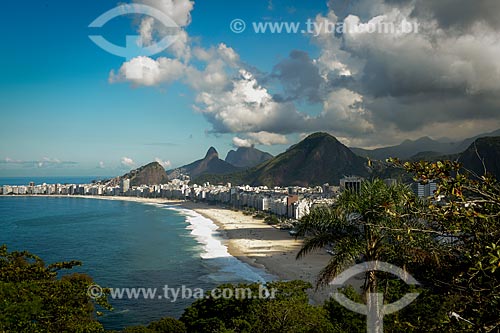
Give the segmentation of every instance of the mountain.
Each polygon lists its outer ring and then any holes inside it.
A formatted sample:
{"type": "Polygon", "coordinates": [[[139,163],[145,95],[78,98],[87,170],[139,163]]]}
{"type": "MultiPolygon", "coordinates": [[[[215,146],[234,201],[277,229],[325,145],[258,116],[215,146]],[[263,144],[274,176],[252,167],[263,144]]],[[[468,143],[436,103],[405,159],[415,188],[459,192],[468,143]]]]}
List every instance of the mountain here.
{"type": "Polygon", "coordinates": [[[416,140],[406,140],[399,145],[380,148],[370,150],[359,148],[351,148],[352,151],[358,155],[364,157],[368,157],[375,160],[384,160],[390,157],[397,157],[401,159],[413,159],[413,156],[425,152],[425,155],[433,155],[431,156],[450,154],[455,154],[460,153],[467,149],[473,142],[480,138],[489,137],[500,136],[500,129],[489,133],[485,133],[457,142],[444,142],[441,140],[434,140],[428,137],[423,137],[416,140]]]}
{"type": "Polygon", "coordinates": [[[174,170],[170,170],[167,172],[170,178],[174,178],[180,173],[187,174],[193,179],[201,175],[206,174],[212,174],[216,175],[225,174],[238,171],[238,168],[229,163],[225,161],[220,159],[218,153],[214,147],[210,147],[206,154],[204,158],[191,163],[174,170]]]}
{"type": "Polygon", "coordinates": [[[406,140],[398,145],[368,150],[360,148],[351,148],[352,151],[360,156],[378,160],[384,160],[390,157],[396,157],[402,159],[407,159],[416,154],[422,152],[430,152],[447,153],[451,150],[453,150],[453,143],[443,143],[432,139],[428,137],[423,137],[416,140],[406,140]]]}
{"type": "Polygon", "coordinates": [[[168,182],[167,174],[164,168],[157,162],[153,162],[148,164],[137,169],[133,170],[126,174],[122,176],[111,179],[108,183],[110,185],[119,185],[121,179],[130,179],[130,185],[132,186],[149,185],[164,184],[168,182]]]}
{"type": "Polygon", "coordinates": [[[459,156],[458,161],[461,162],[466,169],[473,171],[478,175],[483,175],[485,170],[490,173],[496,176],[497,179],[500,179],[500,136],[495,137],[490,137],[480,138],[476,140],[459,156]]]}
{"type": "Polygon", "coordinates": [[[282,186],[291,185],[305,186],[320,185],[325,183],[338,184],[340,179],[346,175],[368,176],[369,174],[366,164],[366,160],[356,155],[334,137],[326,133],[316,133],[309,136],[299,143],[290,147],[287,151],[267,161],[248,171],[243,177],[245,182],[254,185],[282,186]]]}
{"type": "Polygon", "coordinates": [[[454,153],[462,152],[465,150],[469,148],[471,144],[472,144],[477,140],[481,138],[488,137],[499,137],[500,135],[500,129],[497,130],[492,132],[486,133],[481,134],[471,138],[466,139],[459,143],[457,143],[455,149],[457,151],[451,152],[454,153]]]}
{"type": "Polygon", "coordinates": [[[253,147],[240,147],[236,150],[230,150],[226,156],[225,161],[237,167],[244,168],[253,167],[274,157],[270,154],[259,150],[253,147]]]}

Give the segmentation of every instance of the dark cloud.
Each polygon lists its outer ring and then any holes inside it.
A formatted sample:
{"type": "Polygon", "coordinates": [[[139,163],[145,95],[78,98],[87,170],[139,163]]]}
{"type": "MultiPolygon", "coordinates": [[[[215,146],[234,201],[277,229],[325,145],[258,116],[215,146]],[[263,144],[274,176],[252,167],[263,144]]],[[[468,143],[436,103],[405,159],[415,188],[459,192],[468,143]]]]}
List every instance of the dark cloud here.
{"type": "Polygon", "coordinates": [[[273,97],[279,102],[303,99],[315,104],[322,100],[322,87],[325,81],[320,75],[318,68],[314,63],[307,53],[299,50],[294,50],[290,53],[289,58],[283,60],[274,67],[273,72],[271,76],[279,80],[284,90],[284,95],[277,94],[273,97]]]}
{"type": "MultiPolygon", "coordinates": [[[[389,97],[372,99],[366,102],[366,107],[370,109],[376,116],[375,120],[377,128],[387,127],[389,123],[403,132],[407,132],[422,131],[424,134],[437,137],[447,133],[431,133],[427,127],[436,124],[441,124],[464,123],[469,121],[488,120],[498,123],[498,112],[500,104],[500,96],[491,95],[473,96],[462,96],[454,94],[437,92],[396,98],[389,97]]],[[[479,127],[478,132],[482,131],[479,127]]]]}
{"type": "MultiPolygon", "coordinates": [[[[413,15],[419,17],[431,17],[436,19],[442,28],[449,28],[468,29],[474,24],[480,22],[488,25],[496,29],[500,28],[500,1],[496,0],[437,0],[419,0],[416,3],[413,15]]],[[[395,1],[385,0],[389,3],[395,1]]]]}

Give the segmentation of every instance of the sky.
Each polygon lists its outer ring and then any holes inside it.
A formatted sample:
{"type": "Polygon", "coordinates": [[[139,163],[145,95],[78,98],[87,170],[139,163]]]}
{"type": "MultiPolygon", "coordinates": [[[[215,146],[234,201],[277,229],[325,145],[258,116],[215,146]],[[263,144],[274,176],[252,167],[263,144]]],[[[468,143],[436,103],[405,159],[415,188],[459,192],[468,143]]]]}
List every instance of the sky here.
{"type": "Polygon", "coordinates": [[[202,158],[210,146],[214,145],[223,159],[229,150],[241,146],[253,146],[276,155],[312,132],[323,131],[332,134],[348,146],[379,147],[425,136],[458,140],[500,128],[500,3],[496,0],[333,0],[329,1],[269,0],[246,1],[132,0],[128,2],[90,0],[83,3],[59,0],[6,2],[0,14],[0,26],[4,34],[0,49],[0,176],[115,176],[156,159],[168,170],[202,158]],[[124,58],[101,48],[89,39],[89,35],[101,35],[112,44],[126,46],[126,36],[136,36],[141,45],[154,47],[165,36],[171,36],[169,47],[151,55],[137,54],[124,58]],[[151,14],[122,14],[99,28],[89,28],[90,23],[109,10],[124,4],[135,10],[143,5],[157,9],[176,25],[172,31],[151,14]],[[298,31],[255,31],[261,24],[287,24],[300,23],[298,31]],[[390,33],[366,27],[379,27],[381,22],[395,28],[390,33]],[[334,25],[345,27],[341,31],[326,29],[334,25]],[[240,32],[241,20],[245,21],[246,29],[240,32]],[[403,31],[404,25],[415,29],[403,31]]]}

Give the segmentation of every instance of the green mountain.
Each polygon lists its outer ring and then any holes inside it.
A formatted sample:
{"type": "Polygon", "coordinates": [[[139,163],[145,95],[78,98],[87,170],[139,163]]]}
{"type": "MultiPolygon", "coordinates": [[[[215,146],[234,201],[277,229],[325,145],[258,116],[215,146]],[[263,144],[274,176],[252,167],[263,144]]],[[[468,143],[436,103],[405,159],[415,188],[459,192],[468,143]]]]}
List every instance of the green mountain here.
{"type": "Polygon", "coordinates": [[[130,186],[150,185],[163,184],[168,182],[167,174],[164,168],[157,162],[153,162],[146,165],[140,167],[127,173],[122,176],[114,178],[107,182],[108,186],[109,185],[115,186],[120,184],[121,179],[130,179],[130,186]]]}
{"type": "Polygon", "coordinates": [[[464,152],[459,155],[458,161],[462,163],[465,168],[474,172],[478,175],[484,175],[485,170],[490,173],[496,176],[497,179],[500,179],[500,136],[495,137],[490,137],[480,138],[473,142],[464,152]]]}
{"type": "Polygon", "coordinates": [[[338,184],[340,179],[346,175],[369,176],[369,171],[366,165],[366,160],[354,154],[334,137],[326,133],[316,133],[309,136],[298,144],[292,146],[285,152],[249,170],[222,176],[205,175],[193,181],[200,183],[206,181],[221,183],[230,182],[237,184],[242,184],[276,186],[285,186],[290,185],[307,186],[320,185],[325,183],[338,184]]]}
{"type": "Polygon", "coordinates": [[[399,145],[380,148],[371,150],[359,148],[351,148],[352,151],[358,155],[364,157],[368,157],[375,160],[384,160],[390,157],[396,157],[402,159],[413,159],[418,158],[419,154],[424,157],[438,156],[443,155],[449,155],[461,153],[465,150],[475,141],[480,138],[489,137],[500,136],[500,129],[492,132],[485,133],[457,142],[443,142],[432,139],[428,137],[423,137],[416,140],[406,140],[399,145]]]}
{"type": "Polygon", "coordinates": [[[193,179],[202,175],[207,174],[211,174],[215,175],[226,174],[238,171],[238,168],[225,161],[220,159],[218,153],[214,147],[210,147],[206,154],[204,158],[196,161],[189,164],[173,170],[168,171],[169,178],[175,178],[180,173],[188,175],[193,179]]]}
{"type": "Polygon", "coordinates": [[[266,152],[261,151],[253,147],[240,147],[236,150],[230,150],[226,156],[225,161],[237,167],[244,168],[252,167],[264,162],[274,157],[272,155],[266,152]]]}
{"type": "Polygon", "coordinates": [[[437,154],[443,154],[454,150],[454,144],[450,143],[444,143],[436,141],[428,137],[423,137],[416,140],[406,140],[399,145],[380,148],[370,150],[359,148],[351,148],[352,151],[358,155],[364,157],[368,157],[375,160],[384,160],[390,157],[396,157],[402,159],[407,159],[421,152],[437,152],[437,154]]]}

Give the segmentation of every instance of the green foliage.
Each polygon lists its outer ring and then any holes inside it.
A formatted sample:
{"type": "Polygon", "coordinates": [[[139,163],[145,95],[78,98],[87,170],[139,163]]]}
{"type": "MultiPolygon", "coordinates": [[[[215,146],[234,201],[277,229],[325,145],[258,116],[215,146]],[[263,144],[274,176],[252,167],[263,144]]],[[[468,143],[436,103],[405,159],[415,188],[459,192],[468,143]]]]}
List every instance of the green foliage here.
{"type": "Polygon", "coordinates": [[[308,304],[308,297],[305,291],[312,286],[304,281],[293,281],[289,282],[273,282],[266,285],[267,289],[271,293],[268,298],[253,298],[259,294],[259,284],[223,285],[218,289],[227,288],[235,290],[235,288],[247,288],[252,291],[252,297],[243,299],[237,297],[215,299],[211,296],[195,301],[190,307],[186,309],[181,319],[186,325],[189,332],[337,332],[334,327],[327,319],[327,314],[325,310],[308,304]],[[275,289],[274,298],[272,293],[275,289]]]}
{"type": "Polygon", "coordinates": [[[500,306],[500,270],[496,269],[500,266],[500,185],[495,178],[486,173],[480,176],[473,172],[463,171],[461,164],[449,161],[402,163],[395,158],[389,161],[413,174],[414,180],[425,183],[433,179],[439,183],[434,199],[420,213],[422,218],[426,219],[434,230],[442,235],[451,245],[439,255],[444,266],[446,274],[432,273],[428,276],[429,284],[437,287],[436,292],[453,295],[457,301],[450,305],[449,310],[461,316],[463,321],[467,320],[473,323],[469,329],[471,331],[491,331],[500,327],[500,316],[498,310],[500,306]]]}
{"type": "MultiPolygon", "coordinates": [[[[389,186],[379,179],[363,182],[360,192],[343,191],[334,207],[318,207],[302,218],[297,228],[298,235],[306,237],[303,245],[296,258],[300,258],[315,250],[331,246],[333,255],[329,263],[321,272],[318,278],[318,285],[326,284],[344,269],[352,265],[357,260],[373,261],[377,260],[386,261],[407,267],[424,261],[423,257],[432,259],[430,246],[439,246],[429,234],[422,233],[417,237],[413,237],[407,230],[418,230],[424,228],[422,222],[415,218],[412,212],[424,204],[417,199],[409,188],[401,184],[389,186]]],[[[375,290],[376,286],[376,275],[372,272],[367,272],[367,280],[366,289],[375,290]]]]}
{"type": "MultiPolygon", "coordinates": [[[[87,295],[87,289],[92,283],[92,279],[86,275],[75,273],[58,279],[57,274],[60,269],[70,269],[81,264],[76,261],[57,263],[46,266],[40,258],[27,252],[9,252],[4,244],[0,249],[0,331],[15,332],[103,332],[103,326],[94,319],[94,304],[87,295]]],[[[110,308],[104,295],[96,302],[102,306],[110,308]]]]}
{"type": "Polygon", "coordinates": [[[148,329],[149,329],[157,333],[186,333],[187,331],[185,326],[184,323],[174,318],[167,317],[159,320],[148,325],[148,329]]]}
{"type": "Polygon", "coordinates": [[[144,326],[131,326],[126,328],[121,332],[124,333],[154,333],[156,332],[144,326]]]}
{"type": "Polygon", "coordinates": [[[269,215],[271,216],[268,216],[264,219],[265,223],[266,223],[270,225],[276,225],[280,223],[280,222],[279,218],[274,215],[269,215]]]}
{"type": "MultiPolygon", "coordinates": [[[[356,333],[362,333],[366,332],[366,316],[350,311],[333,299],[330,299],[325,302],[323,306],[327,312],[331,323],[337,325],[342,331],[356,333]]],[[[357,303],[363,303],[362,297],[355,291],[353,287],[349,286],[340,291],[350,299],[357,303]]]]}

